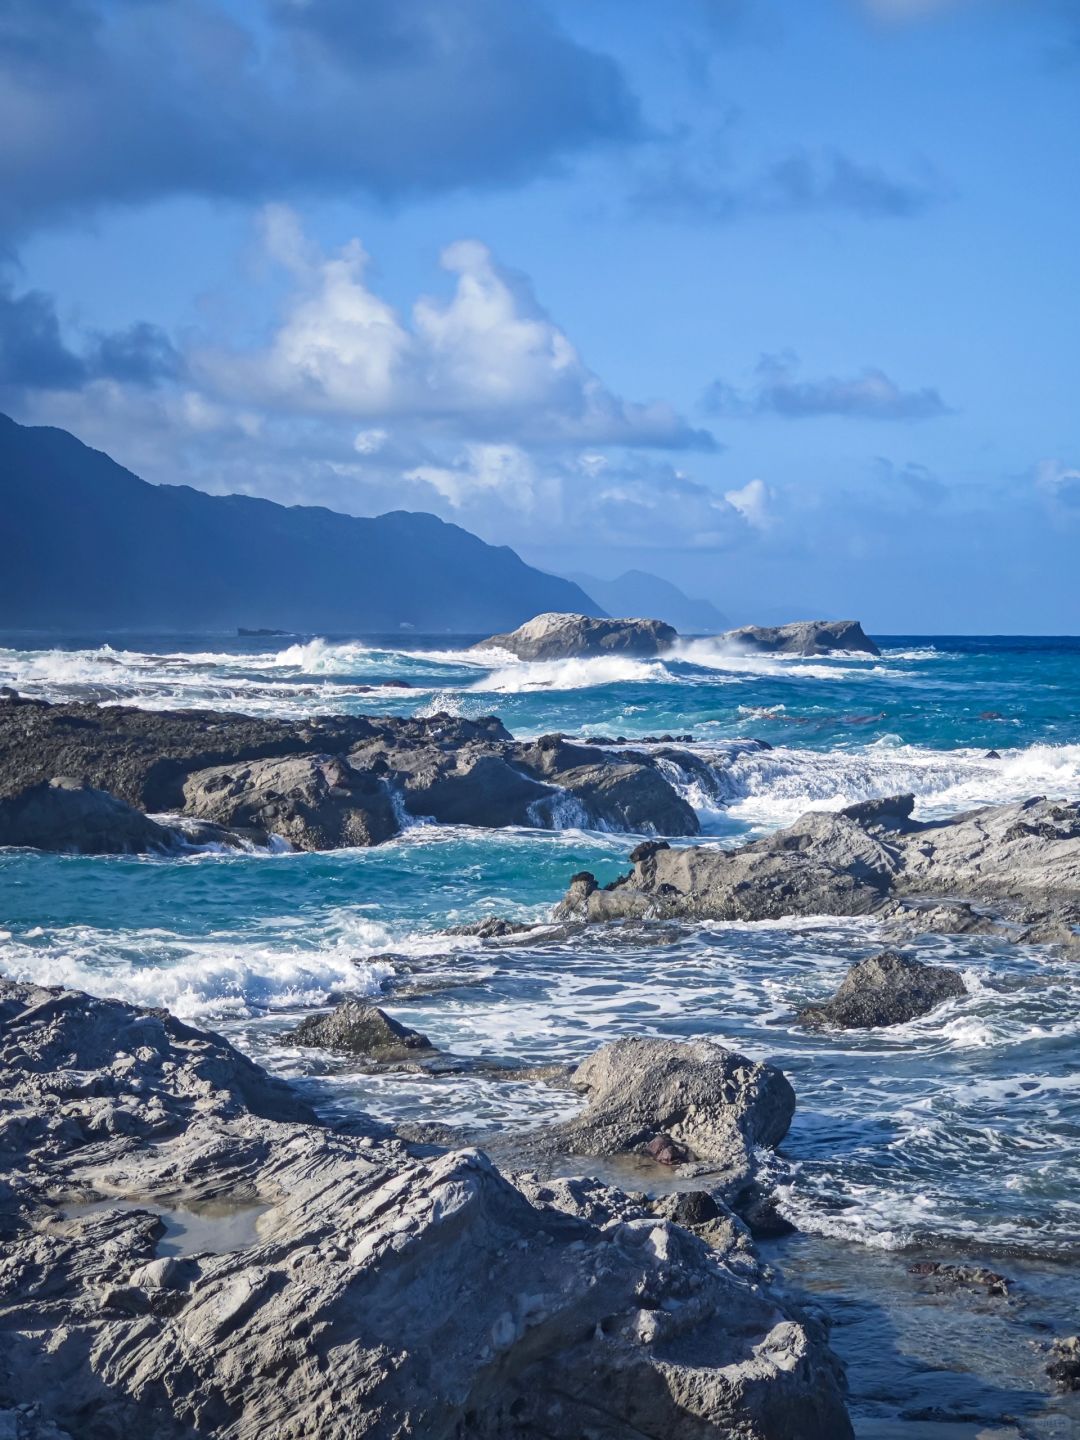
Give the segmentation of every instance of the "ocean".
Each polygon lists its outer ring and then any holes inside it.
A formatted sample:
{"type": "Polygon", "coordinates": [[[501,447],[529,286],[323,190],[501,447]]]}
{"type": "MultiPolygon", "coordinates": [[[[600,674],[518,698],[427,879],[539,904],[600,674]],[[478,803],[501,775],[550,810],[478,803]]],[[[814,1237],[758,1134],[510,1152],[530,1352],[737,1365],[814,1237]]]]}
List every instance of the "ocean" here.
{"type": "MultiPolygon", "coordinates": [[[[850,963],[883,947],[874,922],[820,918],[799,923],[651,925],[496,948],[442,930],[489,914],[542,921],[578,869],[613,879],[640,837],[574,829],[489,831],[418,823],[381,848],[318,854],[194,851],[179,858],[85,858],[0,850],[0,972],[157,1006],[219,1031],[274,1070],[293,1079],[329,1114],[443,1122],[471,1136],[528,1125],[576,1108],[572,1095],[512,1079],[511,1064],[578,1060],[617,1035],[706,1036],[783,1067],[798,1093],[797,1119],[774,1164],[784,1211],[801,1233],[763,1248],[790,1283],[809,1291],[834,1324],[833,1344],[849,1366],[859,1435],[1080,1435],[1080,1405],[1046,1393],[1044,1341],[1078,1329],[1080,1284],[1080,970],[1050,951],[979,937],[921,937],[906,949],[962,971],[969,994],[902,1028],[811,1035],[792,1022],[797,1007],[830,994],[850,963]],[[367,993],[464,1062],[441,1076],[355,1074],[345,1062],[296,1049],[286,1034],[303,1013],[344,991],[367,993]],[[1007,1300],[933,1287],[907,1273],[925,1257],[980,1260],[1017,1281],[1007,1300]]],[[[1080,800],[1080,638],[877,636],[883,654],[803,660],[729,655],[710,640],[686,640],[672,657],[523,663],[454,638],[405,634],[360,638],[0,635],[0,683],[43,698],[296,716],[318,713],[497,714],[519,738],[558,731],[577,737],[685,736],[710,765],[714,781],[683,791],[703,822],[703,843],[730,847],[789,822],[806,810],[911,790],[922,818],[1038,795],[1080,800]]]]}

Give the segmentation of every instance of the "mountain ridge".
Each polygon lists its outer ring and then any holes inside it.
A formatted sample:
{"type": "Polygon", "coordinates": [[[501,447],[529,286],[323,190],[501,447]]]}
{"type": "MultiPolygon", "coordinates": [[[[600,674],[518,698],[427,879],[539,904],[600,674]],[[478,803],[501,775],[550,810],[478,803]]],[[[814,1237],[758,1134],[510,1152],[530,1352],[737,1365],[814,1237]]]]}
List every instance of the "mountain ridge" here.
{"type": "Polygon", "coordinates": [[[100,629],[218,630],[239,627],[271,627],[303,632],[390,631],[403,627],[432,632],[475,633],[516,626],[540,611],[564,609],[602,616],[604,612],[578,585],[528,566],[509,546],[491,546],[470,532],[427,512],[391,511],[376,517],[349,516],[320,506],[284,505],[257,496],[208,494],[191,486],[154,485],[61,428],[24,426],[0,414],[0,527],[7,559],[0,571],[0,626],[12,629],[100,629]]]}

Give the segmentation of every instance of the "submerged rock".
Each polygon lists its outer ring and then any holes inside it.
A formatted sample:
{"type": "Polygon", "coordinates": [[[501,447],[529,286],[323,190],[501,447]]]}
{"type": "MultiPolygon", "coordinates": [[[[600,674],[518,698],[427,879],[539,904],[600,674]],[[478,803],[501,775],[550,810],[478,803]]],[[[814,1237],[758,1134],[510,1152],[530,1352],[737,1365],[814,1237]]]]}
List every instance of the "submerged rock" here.
{"type": "Polygon", "coordinates": [[[122,854],[175,849],[181,840],[176,832],[153,820],[114,795],[66,777],[58,777],[46,782],[35,784],[0,800],[0,846],[23,846],[46,851],[91,854],[122,854]]]}
{"type": "Polygon", "coordinates": [[[379,1008],[344,999],[329,1014],[306,1017],[287,1037],[295,1044],[372,1057],[381,1060],[407,1058],[419,1051],[430,1051],[434,1048],[426,1036],[395,1020],[379,1008]]]}
{"type": "Polygon", "coordinates": [[[822,1004],[805,1007],[798,1012],[799,1022],[810,1027],[869,1028],[901,1024],[926,1014],[948,1000],[966,994],[966,987],[961,976],[950,968],[925,964],[895,952],[884,952],[853,965],[833,997],[822,1004]]]}
{"type": "Polygon", "coordinates": [[[924,1261],[909,1266],[909,1274],[932,1281],[937,1286],[983,1289],[989,1296],[1006,1297],[1010,1294],[1010,1283],[1006,1277],[995,1271],[983,1266],[924,1261]]]}
{"type": "Polygon", "coordinates": [[[552,612],[536,616],[512,632],[492,636],[472,648],[477,649],[500,648],[526,661],[588,657],[612,654],[621,654],[637,657],[654,657],[670,650],[678,639],[677,630],[662,621],[649,619],[598,619],[581,614],[552,612]]]}
{"type": "Polygon", "coordinates": [[[747,626],[726,632],[719,638],[724,642],[753,652],[813,656],[823,655],[836,651],[849,651],[878,655],[880,649],[864,632],[858,621],[803,621],[772,627],[747,626]]]}
{"type": "Polygon", "coordinates": [[[702,1440],[733,1434],[755,1440],[848,1440],[851,1434],[834,1362],[819,1332],[784,1308],[742,1237],[710,1250],[694,1235],[594,1180],[512,1185],[475,1149],[419,1158],[396,1140],[324,1128],[290,1092],[218,1038],[201,1034],[162,1014],[68,992],[0,982],[0,1079],[6,1176],[0,1191],[0,1319],[6,1343],[0,1371],[0,1414],[36,1406],[34,1435],[88,1440],[215,1435],[235,1440],[390,1440],[409,1433],[430,1440],[558,1440],[645,1435],[702,1440]],[[155,1253],[164,1227],[156,1211],[209,1201],[260,1206],[251,1241],[203,1247],[171,1265],[155,1253]],[[57,1193],[98,1199],[78,1209],[56,1208],[57,1193]]]}

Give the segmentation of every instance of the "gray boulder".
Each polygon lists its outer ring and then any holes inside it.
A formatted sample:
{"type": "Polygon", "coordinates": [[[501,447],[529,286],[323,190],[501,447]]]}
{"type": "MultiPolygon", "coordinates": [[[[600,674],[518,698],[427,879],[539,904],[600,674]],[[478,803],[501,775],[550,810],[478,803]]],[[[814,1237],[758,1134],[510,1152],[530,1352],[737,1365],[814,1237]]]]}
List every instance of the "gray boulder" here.
{"type": "Polygon", "coordinates": [[[67,992],[0,982],[0,1091],[4,1096],[5,1185],[0,1186],[0,1318],[6,1343],[0,1369],[0,1412],[34,1413],[32,1436],[111,1440],[123,1435],[232,1440],[390,1440],[409,1433],[430,1440],[557,1440],[644,1435],[710,1440],[726,1434],[760,1440],[850,1440],[835,1363],[818,1330],[787,1311],[743,1238],[713,1235],[714,1248],[596,1182],[553,1184],[534,1202],[473,1149],[418,1159],[396,1140],[323,1128],[289,1092],[224,1043],[160,1015],[67,992]],[[246,1237],[215,1240],[211,1224],[186,1256],[161,1256],[162,1218],[213,1201],[209,1215],[248,1216],[246,1237]],[[56,1205],[57,1193],[95,1201],[88,1206],[56,1205]]]}
{"type": "Polygon", "coordinates": [[[176,832],[153,820],[114,795],[64,776],[33,785],[0,799],[0,846],[23,846],[46,851],[91,854],[140,853],[175,849],[180,841],[176,832]]]}
{"type": "Polygon", "coordinates": [[[380,1009],[351,1000],[344,1000],[328,1014],[306,1017],[287,1037],[295,1044],[387,1060],[411,1058],[417,1051],[429,1051],[433,1049],[427,1037],[395,1020],[380,1009]]]}
{"type": "Polygon", "coordinates": [[[379,776],[355,769],[339,756],[300,755],[279,759],[268,759],[198,771],[186,779],[184,786],[184,809],[189,815],[231,827],[242,827],[282,838],[301,851],[377,845],[397,834],[399,827],[392,797],[379,776]]]}
{"type": "Polygon", "coordinates": [[[880,654],[879,648],[864,632],[858,621],[819,621],[795,622],[776,627],[745,626],[725,632],[720,638],[734,646],[751,652],[809,656],[825,655],[835,651],[849,651],[876,655],[880,654]]]}
{"type": "Polygon", "coordinates": [[[967,994],[963,979],[956,971],[945,967],[924,964],[896,952],[884,952],[853,965],[833,997],[824,1003],[802,1008],[798,1017],[801,1023],[814,1028],[833,1027],[845,1029],[878,1027],[905,1023],[928,1013],[946,1001],[967,994]]]}
{"type": "Polygon", "coordinates": [[[538,615],[512,632],[492,636],[476,645],[474,649],[503,649],[523,660],[552,660],[618,654],[647,658],[662,654],[671,649],[678,639],[677,630],[662,621],[647,619],[598,619],[581,614],[552,612],[538,615]]]}
{"type": "Polygon", "coordinates": [[[986,808],[942,820],[923,822],[910,819],[910,797],[896,797],[836,813],[812,810],[786,829],[730,851],[712,847],[644,847],[630,872],[601,889],[587,873],[576,876],[555,912],[555,919],[600,921],[633,918],[708,918],[744,921],[818,915],[876,915],[900,929],[910,914],[913,930],[935,923],[934,909],[909,910],[932,897],[945,901],[937,918],[945,928],[983,928],[988,917],[957,911],[960,898],[1024,924],[1018,938],[1067,940],[1080,920],[1080,803],[1053,803],[1042,798],[986,808]]]}
{"type": "Polygon", "coordinates": [[[742,1183],[751,1172],[754,1146],[775,1147],[788,1131],[795,1109],[795,1095],[784,1074],[770,1065],[749,1060],[712,1042],[701,1040],[686,1042],[630,1036],[605,1046],[576,1068],[569,1083],[588,1097],[586,1108],[577,1116],[548,1128],[537,1137],[543,1150],[587,1156],[646,1154],[663,1164],[691,1164],[721,1173],[726,1180],[742,1183]]]}

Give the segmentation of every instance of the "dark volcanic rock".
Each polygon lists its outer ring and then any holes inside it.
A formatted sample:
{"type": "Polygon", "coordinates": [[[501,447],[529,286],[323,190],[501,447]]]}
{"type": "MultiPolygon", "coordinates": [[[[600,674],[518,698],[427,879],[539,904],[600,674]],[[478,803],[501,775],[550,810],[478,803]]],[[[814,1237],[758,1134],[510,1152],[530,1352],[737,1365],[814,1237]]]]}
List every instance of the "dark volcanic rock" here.
{"type": "Polygon", "coordinates": [[[582,614],[553,612],[538,615],[512,632],[492,636],[472,648],[481,649],[500,648],[523,660],[547,660],[596,656],[616,653],[639,657],[653,657],[670,650],[679,637],[676,630],[662,621],[647,619],[597,619],[582,614]]]}
{"type": "Polygon", "coordinates": [[[407,1058],[415,1052],[434,1049],[427,1037],[395,1020],[379,1008],[345,999],[330,1014],[306,1017],[287,1037],[298,1045],[373,1057],[382,1060],[407,1058]]]}
{"type": "Polygon", "coordinates": [[[986,1267],[974,1265],[961,1265],[943,1262],[921,1261],[909,1267],[909,1274],[931,1281],[936,1287],[952,1287],[980,1289],[994,1297],[1007,1297],[1010,1291],[1010,1283],[1006,1277],[986,1267]]]}
{"type": "Polygon", "coordinates": [[[719,638],[741,648],[756,652],[811,656],[828,654],[833,651],[849,651],[880,655],[879,648],[864,632],[858,621],[804,621],[773,627],[748,626],[726,632],[719,638]]]}
{"type": "Polygon", "coordinates": [[[947,1000],[967,993],[962,977],[953,969],[925,964],[895,952],[885,952],[853,965],[834,996],[823,1004],[802,1008],[798,1017],[802,1024],[813,1027],[866,1028],[901,1024],[928,1013],[947,1000]]]}
{"type": "Polygon", "coordinates": [[[338,756],[302,755],[206,769],[189,776],[184,785],[185,813],[223,825],[253,828],[284,838],[301,851],[377,845],[398,834],[399,826],[391,794],[383,780],[369,771],[359,771],[338,756]]]}
{"type": "Polygon", "coordinates": [[[118,1437],[379,1440],[410,1434],[430,1440],[581,1440],[581,1436],[851,1440],[835,1366],[818,1328],[787,1311],[743,1237],[714,1219],[711,1254],[699,1238],[595,1180],[513,1185],[475,1149],[420,1156],[389,1136],[323,1128],[291,1093],[225,1044],[165,1016],[77,994],[0,981],[0,1088],[3,1116],[0,1414],[33,1415],[35,1440],[114,1440],[118,1437]],[[164,1228],[158,1213],[209,1202],[229,1219],[251,1215],[249,1239],[204,1246],[182,1259],[156,1253],[164,1228]],[[95,1200],[90,1206],[56,1205],[57,1194],[95,1200]]]}
{"type": "Polygon", "coordinates": [[[609,753],[601,748],[571,744],[558,736],[516,743],[496,717],[469,719],[442,714],[425,717],[316,717],[302,723],[204,712],[147,712],[117,706],[4,702],[0,704],[0,802],[63,774],[145,811],[181,811],[196,819],[282,837],[303,850],[377,844],[399,832],[400,813],[452,825],[557,827],[568,824],[625,831],[694,835],[699,831],[697,816],[665,775],[663,766],[708,769],[698,757],[678,751],[609,753]]]}
{"type": "Polygon", "coordinates": [[[1058,1389],[1063,1392],[1080,1391],[1080,1336],[1073,1336],[1057,1340],[1051,1345],[1052,1358],[1045,1371],[1058,1389]]]}
{"type": "Polygon", "coordinates": [[[154,821],[115,796],[62,776],[47,782],[37,783],[0,800],[0,846],[23,846],[47,851],[92,854],[138,853],[176,848],[180,839],[176,832],[154,821]]]}

